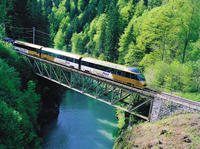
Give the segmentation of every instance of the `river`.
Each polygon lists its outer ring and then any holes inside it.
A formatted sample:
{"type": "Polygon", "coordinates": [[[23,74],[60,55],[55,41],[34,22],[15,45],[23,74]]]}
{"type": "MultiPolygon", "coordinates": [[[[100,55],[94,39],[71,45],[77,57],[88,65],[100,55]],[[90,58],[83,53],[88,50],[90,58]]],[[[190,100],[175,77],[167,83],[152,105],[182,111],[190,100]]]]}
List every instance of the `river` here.
{"type": "Polygon", "coordinates": [[[59,109],[59,114],[57,120],[55,120],[50,124],[45,127],[44,139],[44,143],[43,148],[46,149],[112,149],[114,142],[115,137],[117,133],[117,120],[115,116],[114,108],[110,106],[71,90],[67,90],[62,99],[59,109]]]}

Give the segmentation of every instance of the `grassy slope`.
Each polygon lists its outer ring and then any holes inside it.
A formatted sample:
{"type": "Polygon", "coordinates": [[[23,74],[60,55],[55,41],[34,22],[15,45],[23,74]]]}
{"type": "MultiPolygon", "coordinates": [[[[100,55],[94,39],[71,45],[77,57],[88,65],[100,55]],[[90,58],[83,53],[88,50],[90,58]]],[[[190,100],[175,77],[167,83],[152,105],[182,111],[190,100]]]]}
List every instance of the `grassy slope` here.
{"type": "Polygon", "coordinates": [[[114,144],[114,149],[122,149],[143,148],[148,148],[163,149],[174,148],[172,149],[181,148],[190,148],[199,149],[200,147],[200,114],[184,114],[180,115],[175,115],[159,121],[155,123],[148,123],[148,122],[137,125],[135,125],[132,129],[124,131],[123,133],[116,141],[115,146],[114,144]]]}

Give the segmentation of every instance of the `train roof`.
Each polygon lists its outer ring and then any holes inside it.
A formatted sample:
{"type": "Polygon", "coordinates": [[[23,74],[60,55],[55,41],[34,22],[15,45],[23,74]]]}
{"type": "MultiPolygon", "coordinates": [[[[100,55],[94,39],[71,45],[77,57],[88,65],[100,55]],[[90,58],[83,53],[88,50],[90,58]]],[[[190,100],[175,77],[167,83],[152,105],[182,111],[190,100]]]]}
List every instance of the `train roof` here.
{"type": "Polygon", "coordinates": [[[83,57],[82,60],[85,61],[90,62],[101,65],[106,66],[111,68],[115,68],[116,69],[125,71],[130,72],[137,74],[141,74],[140,70],[138,68],[132,67],[128,67],[121,65],[109,62],[96,59],[87,57],[83,57]]]}
{"type": "Polygon", "coordinates": [[[15,43],[21,44],[22,45],[29,46],[33,48],[39,49],[43,47],[43,46],[30,43],[16,40],[15,43]]]}
{"type": "Polygon", "coordinates": [[[42,47],[42,50],[54,53],[61,55],[70,57],[78,59],[82,57],[82,56],[75,54],[63,51],[51,48],[44,47],[43,49],[42,47]]]}

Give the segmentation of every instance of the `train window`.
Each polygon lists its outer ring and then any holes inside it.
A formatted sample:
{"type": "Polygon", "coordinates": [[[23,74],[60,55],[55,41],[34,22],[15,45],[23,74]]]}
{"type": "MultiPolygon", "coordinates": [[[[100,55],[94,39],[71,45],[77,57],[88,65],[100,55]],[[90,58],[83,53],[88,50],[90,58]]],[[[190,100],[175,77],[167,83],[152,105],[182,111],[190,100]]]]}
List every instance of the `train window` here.
{"type": "Polygon", "coordinates": [[[73,59],[73,63],[78,63],[78,60],[74,58],[73,59]]]}
{"type": "Polygon", "coordinates": [[[126,77],[129,78],[130,78],[130,73],[126,72],[126,77]]]}
{"type": "Polygon", "coordinates": [[[115,75],[120,75],[120,72],[117,70],[113,71],[117,74],[115,75]]]}
{"type": "Polygon", "coordinates": [[[103,66],[102,65],[102,70],[105,71],[108,69],[109,69],[109,67],[103,66]]]}
{"type": "Polygon", "coordinates": [[[43,54],[47,54],[47,52],[46,51],[42,51],[43,54]]]}
{"type": "Polygon", "coordinates": [[[122,71],[121,72],[121,76],[126,77],[126,72],[122,71]]]}
{"type": "Polygon", "coordinates": [[[83,61],[81,61],[81,65],[85,65],[85,62],[83,61]]]}
{"type": "Polygon", "coordinates": [[[79,63],[78,59],[75,59],[75,63],[79,64],[77,63],[79,63]]]}
{"type": "Polygon", "coordinates": [[[92,64],[93,68],[97,68],[98,65],[97,65],[93,63],[92,64]]]}
{"type": "Polygon", "coordinates": [[[50,56],[50,53],[48,52],[45,53],[50,56]]]}
{"type": "Polygon", "coordinates": [[[112,74],[117,74],[116,70],[111,68],[110,71],[112,74]]]}
{"type": "Polygon", "coordinates": [[[72,62],[74,60],[72,58],[68,57],[66,57],[66,60],[72,62]]]}
{"type": "Polygon", "coordinates": [[[53,55],[57,58],[60,58],[60,55],[56,54],[53,55]]]}
{"type": "Polygon", "coordinates": [[[93,63],[89,63],[89,67],[94,68],[94,64],[93,63]]]}
{"type": "Polygon", "coordinates": [[[28,47],[27,46],[16,43],[14,45],[21,48],[28,49],[30,48],[28,47]]]}
{"type": "Polygon", "coordinates": [[[61,59],[65,60],[67,58],[65,56],[61,56],[61,59]]]}
{"type": "Polygon", "coordinates": [[[137,75],[135,74],[131,74],[131,79],[133,79],[137,80],[137,75]]]}
{"type": "Polygon", "coordinates": [[[89,63],[84,61],[81,61],[81,64],[85,66],[89,66],[89,63]]]}
{"type": "Polygon", "coordinates": [[[100,69],[99,70],[105,71],[105,70],[104,66],[98,65],[96,65],[96,69],[100,69]]]}

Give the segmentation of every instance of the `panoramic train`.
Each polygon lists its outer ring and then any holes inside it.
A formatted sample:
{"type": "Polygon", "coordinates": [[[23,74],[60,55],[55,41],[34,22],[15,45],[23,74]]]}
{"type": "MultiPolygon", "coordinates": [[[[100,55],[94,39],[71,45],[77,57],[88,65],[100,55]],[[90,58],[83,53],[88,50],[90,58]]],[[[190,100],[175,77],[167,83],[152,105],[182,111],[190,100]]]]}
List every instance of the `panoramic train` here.
{"type": "Polygon", "coordinates": [[[38,45],[20,41],[11,39],[12,38],[10,38],[5,37],[1,39],[13,44],[15,49],[16,50],[20,53],[25,54],[36,56],[57,63],[76,69],[106,78],[113,80],[133,86],[143,88],[146,86],[146,81],[144,75],[140,72],[138,68],[132,67],[128,67],[104,61],[99,60],[92,58],[86,57],[55,49],[45,47],[38,45]]]}

